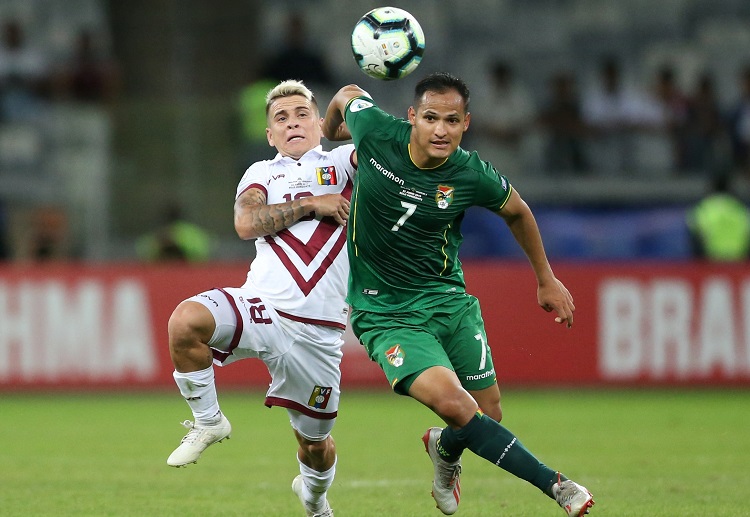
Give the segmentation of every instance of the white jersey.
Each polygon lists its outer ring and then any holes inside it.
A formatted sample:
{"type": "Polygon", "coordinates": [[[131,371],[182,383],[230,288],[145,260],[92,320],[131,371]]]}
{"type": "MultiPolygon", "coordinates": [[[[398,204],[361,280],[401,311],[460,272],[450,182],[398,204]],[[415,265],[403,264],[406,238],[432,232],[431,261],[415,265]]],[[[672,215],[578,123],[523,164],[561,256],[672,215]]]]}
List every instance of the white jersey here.
{"type": "MultiPolygon", "coordinates": [[[[319,219],[312,214],[278,233],[256,239],[256,256],[251,265],[244,287],[252,288],[267,303],[271,304],[281,316],[299,321],[345,328],[349,306],[345,302],[349,265],[346,247],[346,228],[339,225],[330,217],[319,219]]],[[[304,197],[340,193],[350,200],[356,169],[351,161],[354,145],[346,144],[329,151],[323,151],[320,145],[297,160],[277,154],[275,159],[257,162],[248,168],[237,186],[237,197],[250,188],[258,188],[266,194],[267,204],[277,204],[304,197]]]]}

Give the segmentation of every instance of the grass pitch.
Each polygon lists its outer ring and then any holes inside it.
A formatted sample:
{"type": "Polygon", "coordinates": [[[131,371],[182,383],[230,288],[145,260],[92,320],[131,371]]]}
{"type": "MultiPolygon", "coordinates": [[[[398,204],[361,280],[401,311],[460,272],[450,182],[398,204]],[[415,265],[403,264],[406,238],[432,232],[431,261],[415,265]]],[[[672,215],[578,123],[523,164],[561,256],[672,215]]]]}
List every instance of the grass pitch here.
{"type": "MultiPolygon", "coordinates": [[[[0,513],[4,517],[67,516],[118,516],[149,517],[224,516],[301,517],[305,514],[289,486],[297,471],[294,440],[283,408],[265,409],[262,393],[220,392],[221,407],[233,423],[233,438],[208,449],[197,465],[178,470],[166,466],[166,458],[186,431],[178,423],[191,415],[175,389],[174,393],[113,395],[3,394],[0,401],[0,513]]],[[[504,422],[538,458],[588,487],[597,501],[591,516],[750,516],[747,500],[750,477],[750,390],[624,391],[508,390],[504,394],[504,422]]],[[[389,392],[350,392],[345,392],[334,434],[339,453],[336,482],[328,495],[337,517],[397,516],[442,516],[430,498],[431,466],[420,439],[426,427],[440,423],[425,407],[389,392]]],[[[467,452],[464,456],[463,497],[457,516],[563,516],[562,510],[537,489],[467,452]]]]}

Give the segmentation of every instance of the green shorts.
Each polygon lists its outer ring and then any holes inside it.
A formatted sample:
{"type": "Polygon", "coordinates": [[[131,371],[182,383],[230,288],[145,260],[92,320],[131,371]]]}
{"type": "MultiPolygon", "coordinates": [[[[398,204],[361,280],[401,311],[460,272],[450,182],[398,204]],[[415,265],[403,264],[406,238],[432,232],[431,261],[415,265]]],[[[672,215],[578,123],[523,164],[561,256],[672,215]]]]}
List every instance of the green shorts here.
{"type": "Polygon", "coordinates": [[[468,390],[481,390],[496,384],[496,375],[478,300],[469,294],[450,298],[443,304],[427,309],[408,312],[383,314],[354,310],[351,314],[351,323],[353,331],[367,351],[370,358],[379,364],[395,392],[405,395],[418,374],[433,366],[443,366],[452,370],[456,373],[463,387],[468,390]]]}

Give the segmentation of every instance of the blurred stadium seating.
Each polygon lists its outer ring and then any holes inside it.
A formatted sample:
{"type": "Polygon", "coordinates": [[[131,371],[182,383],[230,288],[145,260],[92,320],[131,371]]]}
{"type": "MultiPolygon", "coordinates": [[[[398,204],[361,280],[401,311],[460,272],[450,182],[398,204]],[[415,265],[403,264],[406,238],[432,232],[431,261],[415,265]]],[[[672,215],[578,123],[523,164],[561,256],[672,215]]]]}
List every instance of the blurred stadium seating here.
{"type": "MultiPolygon", "coordinates": [[[[235,95],[264,56],[278,46],[285,12],[303,10],[316,43],[332,66],[340,84],[358,81],[391,113],[405,113],[416,76],[404,79],[394,96],[394,84],[369,81],[353,65],[348,45],[349,28],[372,4],[364,0],[350,0],[343,9],[335,0],[305,2],[266,0],[255,2],[228,0],[213,9],[196,0],[162,2],[156,7],[141,1],[132,9],[104,0],[3,0],[0,4],[0,21],[16,17],[27,27],[28,39],[45,49],[51,62],[64,62],[80,29],[93,29],[100,37],[101,51],[119,60],[125,73],[123,93],[114,106],[91,108],[58,101],[49,106],[44,117],[27,125],[0,121],[0,200],[11,212],[64,196],[81,258],[88,260],[134,259],[133,240],[146,228],[156,226],[160,205],[179,197],[187,204],[186,213],[222,237],[218,259],[245,260],[251,248],[237,241],[231,227],[230,212],[234,187],[246,164],[239,164],[233,124],[235,95]]],[[[737,98],[737,70],[750,60],[750,1],[741,0],[478,0],[474,2],[403,0],[398,5],[416,14],[427,34],[427,49],[420,73],[444,68],[464,77],[478,96],[486,90],[488,62],[499,57],[509,60],[541,105],[550,75],[563,69],[574,71],[581,89],[593,80],[601,56],[612,55],[620,59],[628,82],[648,89],[655,69],[667,61],[676,67],[680,84],[689,89],[698,74],[707,70],[715,76],[719,98],[725,108],[737,98]]],[[[689,258],[689,250],[683,211],[706,191],[711,171],[692,171],[687,177],[668,170],[657,140],[642,141],[642,166],[613,179],[593,171],[585,177],[566,178],[557,171],[534,169],[511,180],[535,209],[550,256],[571,259],[689,258]]],[[[465,258],[516,257],[518,252],[498,218],[478,211],[468,214],[462,226],[466,237],[465,258]]],[[[746,177],[738,175],[735,182],[746,199],[750,193],[746,177]]],[[[331,92],[318,92],[324,103],[331,92]]]]}

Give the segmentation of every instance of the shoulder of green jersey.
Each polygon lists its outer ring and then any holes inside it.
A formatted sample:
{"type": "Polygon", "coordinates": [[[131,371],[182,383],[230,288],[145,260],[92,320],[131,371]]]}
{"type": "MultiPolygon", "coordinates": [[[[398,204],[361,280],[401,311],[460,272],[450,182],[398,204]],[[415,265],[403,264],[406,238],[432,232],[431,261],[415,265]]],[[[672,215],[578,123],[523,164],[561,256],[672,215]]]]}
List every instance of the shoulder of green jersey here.
{"type": "Polygon", "coordinates": [[[505,191],[507,191],[509,187],[508,181],[507,181],[505,177],[501,175],[500,177],[502,189],[505,191]]]}
{"type": "Polygon", "coordinates": [[[363,99],[354,99],[351,103],[349,107],[350,112],[354,113],[365,109],[373,107],[374,105],[373,103],[367,100],[363,99]]]}

